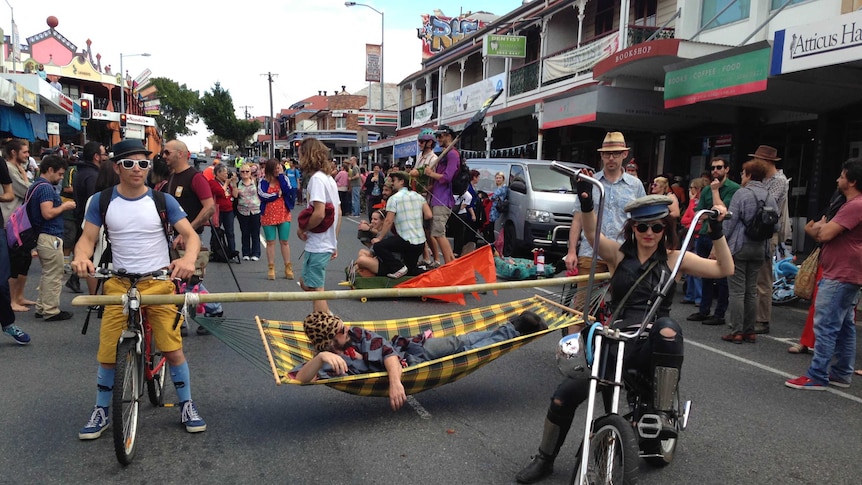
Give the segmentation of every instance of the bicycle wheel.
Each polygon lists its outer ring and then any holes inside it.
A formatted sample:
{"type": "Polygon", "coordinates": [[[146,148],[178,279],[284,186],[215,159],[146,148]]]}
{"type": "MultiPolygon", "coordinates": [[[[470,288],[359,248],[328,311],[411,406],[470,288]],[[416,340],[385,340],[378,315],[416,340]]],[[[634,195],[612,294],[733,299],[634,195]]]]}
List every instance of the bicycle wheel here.
{"type": "Polygon", "coordinates": [[[139,407],[139,399],[142,394],[142,380],[143,374],[139,357],[136,350],[136,342],[132,339],[123,340],[118,346],[113,393],[113,408],[112,412],[114,445],[117,458],[121,464],[126,465],[131,463],[136,450],[136,441],[139,407]]]}
{"type": "Polygon", "coordinates": [[[638,465],[639,453],[637,439],[631,424],[622,417],[615,414],[611,414],[599,418],[594,422],[593,429],[586,457],[588,461],[586,478],[583,484],[578,484],[583,443],[579,449],[577,463],[573,472],[570,483],[581,485],[617,484],[632,485],[637,483],[638,477],[638,465]]]}
{"type": "Polygon", "coordinates": [[[161,351],[155,348],[154,344],[147,364],[150,372],[152,375],[152,379],[147,379],[146,383],[149,400],[153,406],[161,407],[164,403],[163,389],[166,375],[167,362],[161,351]]]}

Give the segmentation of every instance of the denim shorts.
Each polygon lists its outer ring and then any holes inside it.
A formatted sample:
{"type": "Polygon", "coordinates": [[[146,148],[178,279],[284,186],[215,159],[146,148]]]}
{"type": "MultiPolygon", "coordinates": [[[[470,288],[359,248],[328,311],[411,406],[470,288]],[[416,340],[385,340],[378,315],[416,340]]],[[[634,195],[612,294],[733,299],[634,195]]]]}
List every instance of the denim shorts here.
{"type": "Polygon", "coordinates": [[[306,251],[303,257],[302,280],[305,286],[309,288],[323,288],[325,283],[325,275],[328,264],[331,261],[332,253],[314,253],[306,251]]]}

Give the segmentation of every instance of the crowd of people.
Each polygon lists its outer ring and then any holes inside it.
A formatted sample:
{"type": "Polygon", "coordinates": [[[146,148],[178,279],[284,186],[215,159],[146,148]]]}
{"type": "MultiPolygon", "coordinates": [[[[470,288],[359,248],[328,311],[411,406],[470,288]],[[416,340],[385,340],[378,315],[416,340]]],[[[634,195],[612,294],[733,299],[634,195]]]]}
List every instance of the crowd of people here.
{"type": "MultiPolygon", "coordinates": [[[[369,217],[359,222],[358,236],[365,246],[351,263],[361,276],[411,277],[465,254],[488,239],[487,228],[506,211],[507,190],[504,173],[495,174],[495,190],[490,194],[474,189],[480,174],[471,170],[472,182],[462,194],[453,193],[452,183],[462,160],[456,147],[439,159],[432,148],[450,146],[458,134],[448,126],[421,130],[417,140],[420,156],[408,171],[374,165],[367,173],[353,156],[338,164],[322,141],[307,137],[298,147],[299,160],[238,161],[233,170],[218,159],[202,173],[189,164],[189,150],[181,140],[169,140],[155,157],[137,140],[124,140],[111,147],[89,141],[77,155],[49,154],[34,168],[26,140],[6,140],[0,172],[4,222],[16,208],[24,204],[38,234],[32,244],[6,247],[0,254],[0,320],[4,332],[21,345],[31,340],[15,323],[15,313],[35,309],[35,317],[49,321],[70,320],[72,313],[58,308],[64,273],[70,273],[65,284],[70,291],[81,292],[80,279],[92,295],[98,290],[91,276],[95,266],[105,263],[104,246],[111,241],[110,261],[130,271],[144,273],[167,267],[175,277],[203,279],[214,250],[235,263],[260,260],[262,230],[270,280],[276,279],[276,246],[281,250],[285,279],[295,279],[288,240],[293,227],[304,245],[298,278],[303,291],[324,291],[327,265],[338,255],[338,236],[343,216],[369,217]],[[36,301],[23,296],[32,257],[40,258],[41,272],[36,301]],[[174,230],[166,235],[156,212],[154,190],[166,193],[167,216],[174,230]],[[213,236],[207,249],[200,236],[208,225],[213,236]],[[296,204],[302,204],[294,226],[292,212],[296,204]],[[240,245],[235,245],[235,223],[240,229],[240,245]],[[99,205],[102,197],[110,197],[111,205],[99,205]],[[149,240],[146,251],[140,250],[142,240],[149,240]]],[[[586,274],[595,258],[598,272],[611,272],[611,303],[624,302],[617,312],[624,327],[638,323],[658,277],[687,252],[681,267],[686,279],[682,303],[698,306],[686,320],[728,327],[720,339],[735,344],[751,343],[770,331],[772,296],[771,256],[788,234],[787,179],[777,167],[778,150],[761,144],[740,167],[741,184],[731,181],[732,166],[721,156],[711,159],[708,172],[687,184],[670,174],[655,177],[649,187],[641,181],[622,132],[608,132],[598,152],[602,165],[598,172],[585,171],[604,186],[604,218],[599,227],[592,209],[599,189],[579,182],[565,260],[566,269],[586,274]],[[777,216],[765,238],[750,228],[766,209],[777,216]],[[689,247],[680,247],[680,236],[692,226],[696,233],[689,247]],[[717,211],[717,221],[694,218],[701,209],[717,211]],[[596,233],[600,235],[598,248],[592,247],[596,233]]],[[[804,231],[822,246],[818,289],[800,342],[787,351],[813,355],[808,373],[785,383],[790,388],[810,390],[850,386],[855,356],[854,307],[862,279],[843,259],[862,255],[862,190],[862,159],[845,161],[834,198],[821,217],[808,223],[804,231]]],[[[309,367],[297,370],[303,381],[349,372],[342,351],[348,346],[361,346],[362,329],[350,329],[332,315],[326,300],[314,300],[306,329],[319,354],[309,367]],[[317,340],[322,324],[327,338],[317,340]]],[[[552,396],[538,453],[516,477],[519,482],[532,483],[548,476],[584,393],[584,382],[567,378],[552,396]]],[[[645,340],[627,349],[624,364],[651,378],[657,364],[678,371],[682,364],[682,327],[669,318],[672,288],[645,340]]],[[[181,419],[189,433],[205,431],[205,424],[191,398],[189,369],[182,352],[182,331],[167,323],[174,309],[152,307],[150,315],[157,343],[168,359],[171,377],[182,400],[181,419]]],[[[117,332],[125,322],[119,308],[105,309],[98,356],[96,404],[79,438],[96,439],[108,425],[117,332]]],[[[509,337],[542,328],[542,322],[527,318],[503,333],[509,337]]],[[[154,294],[174,292],[172,285],[152,284],[142,290],[154,294]]],[[[404,399],[393,380],[391,407],[399,408],[404,399]]],[[[124,293],[124,286],[114,281],[105,284],[105,293],[124,293]]],[[[395,373],[383,355],[379,367],[395,373]]]]}

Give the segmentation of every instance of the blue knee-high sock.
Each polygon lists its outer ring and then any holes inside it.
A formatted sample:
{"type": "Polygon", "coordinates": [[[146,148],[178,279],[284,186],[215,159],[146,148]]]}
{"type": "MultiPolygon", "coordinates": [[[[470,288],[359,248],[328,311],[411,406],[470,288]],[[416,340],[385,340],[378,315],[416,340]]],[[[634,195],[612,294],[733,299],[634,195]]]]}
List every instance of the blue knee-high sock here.
{"type": "Polygon", "coordinates": [[[170,365],[170,372],[180,403],[191,399],[190,377],[189,368],[187,362],[184,362],[177,366],[170,365]]]}
{"type": "Polygon", "coordinates": [[[102,407],[109,407],[112,400],[112,396],[115,374],[115,370],[105,368],[100,365],[97,372],[97,394],[96,405],[102,407]]]}

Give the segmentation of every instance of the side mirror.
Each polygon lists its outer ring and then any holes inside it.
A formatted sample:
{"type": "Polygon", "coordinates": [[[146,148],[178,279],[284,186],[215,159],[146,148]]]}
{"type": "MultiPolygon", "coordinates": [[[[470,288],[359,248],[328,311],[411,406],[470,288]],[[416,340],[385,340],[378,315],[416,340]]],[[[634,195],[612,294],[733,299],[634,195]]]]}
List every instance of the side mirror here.
{"type": "Polygon", "coordinates": [[[522,180],[516,180],[511,182],[509,186],[509,190],[512,191],[524,194],[527,192],[526,183],[522,180]]]}

